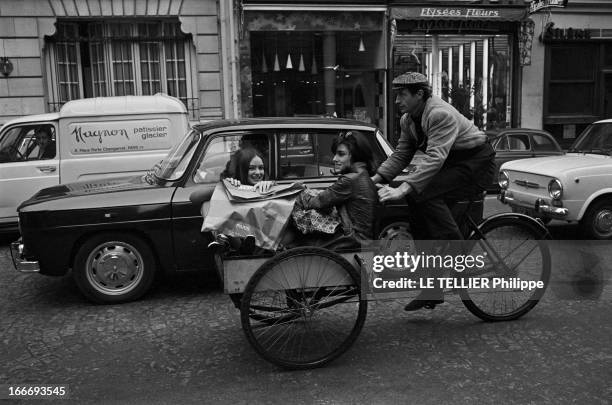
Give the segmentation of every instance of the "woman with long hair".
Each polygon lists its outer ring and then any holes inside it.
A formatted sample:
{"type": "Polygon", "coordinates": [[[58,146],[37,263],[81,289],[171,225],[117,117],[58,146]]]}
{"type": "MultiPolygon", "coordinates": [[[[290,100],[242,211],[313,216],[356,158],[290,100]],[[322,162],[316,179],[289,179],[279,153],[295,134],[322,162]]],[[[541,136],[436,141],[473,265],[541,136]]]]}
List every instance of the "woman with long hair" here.
{"type": "Polygon", "coordinates": [[[244,185],[254,186],[255,191],[259,191],[263,193],[267,192],[274,183],[273,181],[269,181],[265,172],[264,160],[262,154],[253,148],[247,147],[234,152],[225,170],[221,176],[229,181],[233,185],[237,187],[244,185]]]}
{"type": "Polygon", "coordinates": [[[330,187],[315,195],[303,191],[299,196],[295,206],[301,209],[315,209],[322,212],[327,212],[335,206],[339,209],[342,229],[342,233],[346,236],[352,236],[357,240],[370,240],[374,238],[374,227],[376,210],[378,203],[377,189],[371,179],[375,171],[371,146],[364,134],[358,131],[348,131],[339,135],[332,143],[334,173],[340,176],[330,187]]]}

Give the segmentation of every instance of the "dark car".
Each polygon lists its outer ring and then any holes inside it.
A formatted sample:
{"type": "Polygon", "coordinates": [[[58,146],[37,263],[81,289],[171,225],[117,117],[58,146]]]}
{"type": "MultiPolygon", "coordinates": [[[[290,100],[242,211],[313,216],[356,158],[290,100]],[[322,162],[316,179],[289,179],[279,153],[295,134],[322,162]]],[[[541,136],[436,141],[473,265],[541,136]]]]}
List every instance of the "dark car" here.
{"type": "MultiPolygon", "coordinates": [[[[509,128],[494,132],[487,132],[490,141],[496,153],[496,169],[495,173],[499,173],[499,169],[502,164],[509,161],[528,158],[564,155],[563,151],[552,135],[547,132],[542,130],[522,128],[509,128]]],[[[497,176],[491,186],[491,190],[499,190],[498,181],[497,176]]]]}
{"type": "MultiPolygon", "coordinates": [[[[322,118],[277,118],[211,122],[196,126],[151,172],[143,176],[64,184],[41,190],[18,208],[22,241],[12,244],[18,270],[56,276],[64,275],[71,267],[78,286],[89,299],[98,302],[121,302],[136,299],[148,290],[157,271],[172,272],[191,270],[215,270],[211,253],[207,248],[212,235],[202,233],[201,203],[209,200],[233,151],[248,145],[257,148],[265,157],[266,173],[281,184],[299,180],[310,187],[319,188],[332,184],[337,178],[332,173],[332,140],[343,131],[359,129],[368,135],[375,158],[380,163],[393,151],[376,127],[356,121],[322,118]]],[[[380,229],[400,219],[406,207],[399,205],[388,205],[379,224],[380,229]]]]}

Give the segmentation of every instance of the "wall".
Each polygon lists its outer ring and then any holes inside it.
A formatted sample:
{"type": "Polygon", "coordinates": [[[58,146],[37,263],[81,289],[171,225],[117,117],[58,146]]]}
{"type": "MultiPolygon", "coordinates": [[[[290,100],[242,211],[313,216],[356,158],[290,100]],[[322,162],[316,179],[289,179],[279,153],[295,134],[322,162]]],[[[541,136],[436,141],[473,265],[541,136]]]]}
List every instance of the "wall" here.
{"type": "Polygon", "coordinates": [[[218,18],[218,0],[0,0],[0,56],[7,56],[13,64],[15,70],[7,77],[0,77],[0,123],[19,116],[49,112],[46,81],[45,64],[43,59],[44,35],[52,35],[55,31],[54,25],[58,18],[66,17],[87,18],[157,17],[178,16],[181,22],[183,32],[192,34],[195,47],[197,69],[193,73],[193,79],[197,86],[197,94],[193,97],[199,97],[199,119],[223,118],[221,79],[218,18]]]}
{"type": "MultiPolygon", "coordinates": [[[[530,17],[535,23],[535,29],[532,50],[532,60],[530,66],[524,66],[522,72],[521,117],[521,127],[543,129],[543,106],[545,62],[545,45],[539,41],[538,37],[542,31],[543,19],[547,15],[543,10],[530,17]]],[[[570,1],[566,9],[555,8],[551,10],[550,21],[555,23],[555,28],[573,28],[586,29],[605,28],[612,29],[612,5],[607,1],[570,1]]]]}

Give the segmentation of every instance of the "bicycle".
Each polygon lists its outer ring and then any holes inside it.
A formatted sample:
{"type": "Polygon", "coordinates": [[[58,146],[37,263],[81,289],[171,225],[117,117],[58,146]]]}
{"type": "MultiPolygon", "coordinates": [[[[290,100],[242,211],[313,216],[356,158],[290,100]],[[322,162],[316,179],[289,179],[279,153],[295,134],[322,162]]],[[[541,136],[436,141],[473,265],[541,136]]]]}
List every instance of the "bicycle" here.
{"type": "MultiPolygon", "coordinates": [[[[226,293],[242,293],[240,307],[242,328],[250,344],[265,360],[286,369],[305,369],[323,366],[341,355],[354,343],[362,328],[366,317],[368,300],[384,298],[380,295],[364,292],[362,286],[367,274],[363,252],[347,251],[336,252],[320,247],[298,247],[269,257],[228,259],[219,263],[226,293]]],[[[544,293],[550,277],[550,251],[545,241],[551,237],[542,223],[525,215],[514,213],[496,214],[478,223],[470,214],[474,203],[483,204],[482,199],[474,198],[461,203],[465,207],[458,223],[470,232],[464,247],[471,253],[485,252],[489,262],[476,272],[462,273],[461,277],[519,277],[542,282],[545,287],[526,291],[513,288],[492,288],[485,292],[480,288],[458,288],[450,290],[458,294],[469,311],[484,321],[506,321],[519,318],[534,308],[544,293]]],[[[391,223],[380,234],[390,237],[384,242],[391,242],[400,238],[403,232],[384,233],[386,229],[398,229],[391,223]]]]}

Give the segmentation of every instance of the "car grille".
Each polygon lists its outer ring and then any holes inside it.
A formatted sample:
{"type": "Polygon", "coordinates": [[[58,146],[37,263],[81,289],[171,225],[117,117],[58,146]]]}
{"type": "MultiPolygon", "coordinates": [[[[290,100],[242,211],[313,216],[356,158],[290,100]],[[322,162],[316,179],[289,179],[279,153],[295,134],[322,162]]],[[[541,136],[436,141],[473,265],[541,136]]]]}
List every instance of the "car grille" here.
{"type": "Polygon", "coordinates": [[[534,204],[537,198],[549,198],[548,188],[548,184],[552,178],[547,176],[530,173],[506,170],[509,178],[509,185],[508,190],[520,201],[530,205],[534,204]]]}

